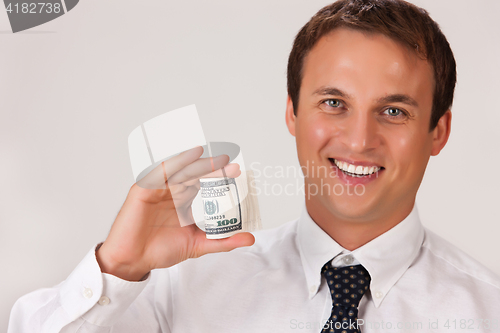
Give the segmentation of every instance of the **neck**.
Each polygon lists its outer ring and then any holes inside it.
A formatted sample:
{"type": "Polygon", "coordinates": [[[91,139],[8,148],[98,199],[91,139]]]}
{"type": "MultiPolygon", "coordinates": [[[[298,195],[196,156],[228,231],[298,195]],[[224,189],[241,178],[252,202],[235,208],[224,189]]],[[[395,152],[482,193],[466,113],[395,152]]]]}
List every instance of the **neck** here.
{"type": "Polygon", "coordinates": [[[333,239],[340,245],[347,250],[352,251],[360,247],[386,232],[404,220],[410,213],[414,205],[414,201],[408,204],[403,209],[400,208],[392,210],[389,214],[383,214],[379,217],[371,218],[367,217],[351,218],[345,218],[328,210],[326,207],[316,200],[306,200],[306,207],[309,214],[315,223],[333,239]]]}

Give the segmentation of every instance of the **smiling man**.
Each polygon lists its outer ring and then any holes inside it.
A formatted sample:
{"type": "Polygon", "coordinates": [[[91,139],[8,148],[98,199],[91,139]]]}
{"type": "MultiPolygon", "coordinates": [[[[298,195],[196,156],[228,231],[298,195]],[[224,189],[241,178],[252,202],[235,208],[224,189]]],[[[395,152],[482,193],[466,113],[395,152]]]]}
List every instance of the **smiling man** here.
{"type": "MultiPolygon", "coordinates": [[[[401,41],[390,38],[374,30],[387,28],[384,19],[381,27],[373,27],[368,31],[360,30],[353,24],[338,28],[322,36],[303,59],[301,84],[298,91],[291,90],[288,100],[286,118],[289,131],[296,137],[299,160],[304,169],[308,166],[334,168],[327,178],[320,172],[308,172],[317,178],[306,177],[306,189],[323,189],[315,195],[306,194],[306,207],[313,220],[344,248],[353,250],[392,228],[408,216],[414,205],[416,194],[430,155],[437,155],[444,146],[450,133],[451,112],[448,105],[436,124],[431,123],[431,114],[444,111],[433,109],[433,95],[437,91],[454,89],[455,65],[450,49],[447,55],[451,87],[437,87],[432,68],[443,64],[432,64],[401,41]],[[336,184],[346,187],[363,186],[363,195],[353,195],[346,191],[326,191],[336,188],[336,184]]],[[[404,34],[400,27],[393,26],[394,33],[404,34]]],[[[296,75],[293,62],[288,75],[296,75]]],[[[427,37],[416,35],[416,39],[427,37]]]]}
{"type": "MultiPolygon", "coordinates": [[[[276,229],[258,232],[253,235],[244,233],[222,240],[209,240],[194,226],[180,227],[172,204],[173,184],[167,182],[167,190],[150,190],[133,185],[106,241],[92,249],[67,280],[54,288],[34,292],[20,299],[12,310],[10,332],[326,332],[382,332],[395,330],[407,332],[498,331],[500,318],[500,279],[490,271],[421,225],[415,205],[415,198],[430,157],[438,154],[445,145],[450,134],[452,101],[456,78],[455,61],[446,38],[425,11],[401,0],[340,0],[320,10],[298,33],[289,58],[286,121],[290,132],[296,139],[299,161],[305,173],[305,207],[301,217],[276,229]]],[[[168,166],[176,176],[196,164],[200,169],[199,175],[224,166],[229,160],[224,157],[214,158],[213,162],[199,160],[201,148],[178,155],[168,166]]],[[[189,193],[197,184],[196,177],[181,181],[183,193],[189,193]]]]}

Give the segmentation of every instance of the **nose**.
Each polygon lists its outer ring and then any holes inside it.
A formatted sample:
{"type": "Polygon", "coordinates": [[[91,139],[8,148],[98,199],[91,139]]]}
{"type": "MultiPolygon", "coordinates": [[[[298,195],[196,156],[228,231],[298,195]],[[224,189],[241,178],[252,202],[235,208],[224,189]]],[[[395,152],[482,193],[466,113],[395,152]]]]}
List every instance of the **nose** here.
{"type": "Polygon", "coordinates": [[[377,122],[374,116],[371,112],[359,111],[354,111],[345,119],[341,133],[341,141],[352,153],[365,153],[376,148],[380,143],[380,139],[378,135],[377,122]]]}

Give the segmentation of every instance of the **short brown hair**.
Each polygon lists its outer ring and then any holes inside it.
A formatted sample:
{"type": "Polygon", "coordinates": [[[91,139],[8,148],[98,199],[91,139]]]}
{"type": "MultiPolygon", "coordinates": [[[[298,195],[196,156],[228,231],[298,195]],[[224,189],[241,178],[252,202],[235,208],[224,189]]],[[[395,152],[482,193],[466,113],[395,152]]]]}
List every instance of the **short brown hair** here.
{"type": "Polygon", "coordinates": [[[425,10],[402,0],[339,0],[321,9],[321,10],[312,17],[308,23],[300,30],[295,39],[289,58],[287,72],[287,89],[293,104],[295,115],[297,111],[302,78],[303,63],[306,56],[320,38],[339,27],[345,27],[368,32],[380,33],[413,49],[421,57],[429,62],[433,69],[435,85],[433,96],[433,102],[430,125],[430,130],[434,129],[442,115],[451,107],[456,83],[456,64],[452,51],[446,38],[435,21],[433,21],[425,10]]]}

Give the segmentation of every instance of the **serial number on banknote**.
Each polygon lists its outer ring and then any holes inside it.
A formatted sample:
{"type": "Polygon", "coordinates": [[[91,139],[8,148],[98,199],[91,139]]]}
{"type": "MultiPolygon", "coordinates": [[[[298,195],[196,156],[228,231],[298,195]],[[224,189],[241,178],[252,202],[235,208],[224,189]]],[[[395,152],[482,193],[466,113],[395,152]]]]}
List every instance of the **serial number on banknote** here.
{"type": "Polygon", "coordinates": [[[219,215],[215,216],[206,216],[205,219],[208,220],[215,220],[224,219],[225,217],[225,215],[219,215]]]}

